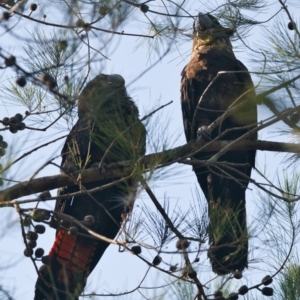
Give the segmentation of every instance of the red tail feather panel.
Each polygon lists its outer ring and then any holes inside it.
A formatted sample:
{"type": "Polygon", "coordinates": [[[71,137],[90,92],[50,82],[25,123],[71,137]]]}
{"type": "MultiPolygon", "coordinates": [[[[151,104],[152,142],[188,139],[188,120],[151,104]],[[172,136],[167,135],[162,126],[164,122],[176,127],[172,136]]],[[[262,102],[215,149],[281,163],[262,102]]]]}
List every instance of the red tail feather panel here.
{"type": "MultiPolygon", "coordinates": [[[[80,95],[78,101],[78,120],[70,132],[62,149],[62,171],[68,171],[84,167],[89,168],[104,159],[104,164],[121,161],[134,160],[145,154],[145,142],[146,134],[144,126],[138,118],[138,109],[126,91],[124,78],[116,74],[110,75],[100,74],[89,82],[80,95]]],[[[41,266],[35,290],[35,300],[76,300],[83,291],[87,278],[101,258],[109,244],[105,242],[87,237],[87,232],[78,228],[79,234],[75,236],[69,235],[67,230],[58,228],[54,243],[49,253],[50,260],[49,264],[41,266]]],[[[55,211],[71,216],[75,219],[81,221],[90,216],[93,221],[89,226],[90,229],[106,237],[113,239],[119,231],[125,207],[134,205],[128,199],[134,198],[137,187],[135,180],[129,180],[91,194],[82,193],[72,197],[57,198],[55,211]]],[[[91,182],[83,184],[86,190],[91,190],[114,181],[115,179],[104,180],[91,182]]],[[[79,192],[80,188],[76,185],[63,187],[57,191],[59,196],[79,192]]],[[[54,223],[60,224],[61,218],[53,214],[54,223]]],[[[124,176],[120,173],[120,178],[124,176]]]]}
{"type": "Polygon", "coordinates": [[[89,272],[89,266],[95,253],[95,249],[97,241],[90,240],[86,238],[76,237],[69,235],[66,230],[59,230],[56,237],[55,241],[50,251],[49,255],[51,258],[51,260],[56,260],[59,264],[63,265],[65,270],[72,273],[89,272]]]}

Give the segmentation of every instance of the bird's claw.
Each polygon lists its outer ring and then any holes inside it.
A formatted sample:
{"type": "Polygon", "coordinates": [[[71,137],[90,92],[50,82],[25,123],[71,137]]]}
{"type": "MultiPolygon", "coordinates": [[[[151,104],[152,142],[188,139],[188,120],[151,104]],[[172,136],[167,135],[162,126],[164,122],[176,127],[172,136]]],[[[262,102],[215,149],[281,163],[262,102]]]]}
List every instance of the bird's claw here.
{"type": "Polygon", "coordinates": [[[100,171],[101,174],[105,174],[106,172],[106,163],[104,162],[103,161],[100,165],[97,161],[97,163],[94,163],[91,167],[91,168],[95,168],[100,171]]]}
{"type": "Polygon", "coordinates": [[[198,128],[197,133],[197,141],[199,141],[208,142],[212,140],[212,138],[211,134],[207,128],[207,126],[202,126],[198,128]]]}

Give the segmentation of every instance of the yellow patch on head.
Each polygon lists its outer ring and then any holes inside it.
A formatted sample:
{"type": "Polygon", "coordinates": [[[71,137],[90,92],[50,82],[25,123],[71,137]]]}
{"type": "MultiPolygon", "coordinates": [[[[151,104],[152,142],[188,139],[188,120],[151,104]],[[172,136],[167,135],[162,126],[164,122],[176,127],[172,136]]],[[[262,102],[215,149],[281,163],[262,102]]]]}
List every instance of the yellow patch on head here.
{"type": "Polygon", "coordinates": [[[214,41],[213,37],[209,36],[211,37],[207,37],[203,39],[202,38],[198,38],[198,43],[197,43],[198,45],[196,46],[209,45],[213,42],[213,39],[214,41]]]}
{"type": "Polygon", "coordinates": [[[196,49],[201,46],[209,46],[220,49],[230,51],[231,53],[231,49],[229,49],[228,45],[225,40],[225,39],[211,35],[210,36],[202,37],[197,37],[197,41],[196,41],[194,49],[196,49]]]}

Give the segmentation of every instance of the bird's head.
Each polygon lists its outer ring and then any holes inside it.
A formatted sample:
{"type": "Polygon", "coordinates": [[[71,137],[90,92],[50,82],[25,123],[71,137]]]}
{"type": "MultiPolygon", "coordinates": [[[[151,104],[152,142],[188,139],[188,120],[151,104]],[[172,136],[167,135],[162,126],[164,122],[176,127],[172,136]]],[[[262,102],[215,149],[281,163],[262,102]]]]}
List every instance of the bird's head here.
{"type": "Polygon", "coordinates": [[[114,103],[120,103],[120,99],[122,99],[127,96],[125,85],[125,80],[121,75],[115,74],[108,75],[104,74],[100,74],[88,83],[81,93],[78,100],[78,115],[80,116],[84,115],[90,118],[97,115],[100,110],[104,113],[106,109],[113,107],[114,103]]]}
{"type": "Polygon", "coordinates": [[[232,49],[231,44],[229,38],[235,31],[235,30],[228,28],[223,27],[218,21],[215,17],[207,13],[205,14],[199,12],[199,13],[193,25],[194,33],[194,48],[198,46],[208,46],[210,45],[222,48],[223,47],[229,48],[230,50],[232,49]]]}

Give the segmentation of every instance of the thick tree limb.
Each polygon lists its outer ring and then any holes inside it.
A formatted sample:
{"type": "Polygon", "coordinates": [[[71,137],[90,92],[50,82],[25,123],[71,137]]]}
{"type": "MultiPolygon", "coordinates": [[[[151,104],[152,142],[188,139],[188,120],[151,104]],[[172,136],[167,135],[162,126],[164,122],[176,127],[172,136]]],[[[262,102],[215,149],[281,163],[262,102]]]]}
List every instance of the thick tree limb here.
{"type": "MultiPolygon", "coordinates": [[[[217,141],[209,145],[202,146],[202,142],[194,142],[172,149],[158,153],[148,155],[140,159],[139,163],[144,167],[146,171],[157,169],[176,162],[180,162],[184,158],[189,157],[192,152],[194,154],[200,151],[219,151],[233,142],[234,141],[217,141]]],[[[59,175],[55,175],[33,179],[28,182],[22,182],[14,185],[4,190],[0,191],[0,203],[22,197],[65,186],[75,185],[70,176],[63,174],[59,175]]],[[[96,168],[87,169],[80,172],[76,172],[72,174],[76,179],[80,174],[82,183],[116,178],[116,179],[120,177],[120,172],[125,176],[132,173],[135,167],[134,162],[126,161],[124,162],[108,164],[104,174],[96,168]]],[[[300,153],[300,144],[288,143],[284,143],[256,140],[258,141],[253,141],[243,140],[233,146],[230,150],[238,150],[242,151],[255,149],[263,151],[267,151],[293,153],[300,153]]]]}

